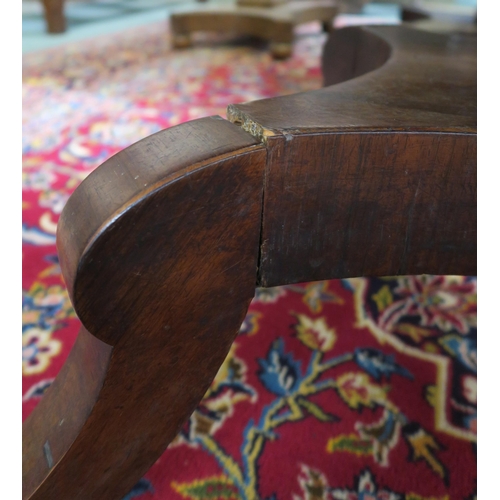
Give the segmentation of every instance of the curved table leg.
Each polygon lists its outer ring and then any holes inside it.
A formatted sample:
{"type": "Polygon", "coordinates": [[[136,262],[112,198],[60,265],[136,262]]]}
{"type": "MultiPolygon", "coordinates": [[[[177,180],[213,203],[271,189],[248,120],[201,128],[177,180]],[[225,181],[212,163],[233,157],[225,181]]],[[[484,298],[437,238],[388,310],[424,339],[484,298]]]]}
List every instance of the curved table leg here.
{"type": "Polygon", "coordinates": [[[163,131],[124,150],[91,174],[75,192],[62,214],[58,229],[58,247],[64,276],[76,311],[84,325],[67,363],[45,397],[23,425],[23,499],[120,499],[158,458],[203,397],[238,332],[255,289],[260,226],[265,149],[241,129],[221,119],[208,118],[163,131]]]}

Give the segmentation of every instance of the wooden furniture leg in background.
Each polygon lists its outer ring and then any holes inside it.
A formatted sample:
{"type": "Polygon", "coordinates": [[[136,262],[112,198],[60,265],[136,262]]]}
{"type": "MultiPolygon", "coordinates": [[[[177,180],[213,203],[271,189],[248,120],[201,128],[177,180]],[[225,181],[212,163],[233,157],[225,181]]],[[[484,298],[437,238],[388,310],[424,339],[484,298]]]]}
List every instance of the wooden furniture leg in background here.
{"type": "Polygon", "coordinates": [[[62,33],[66,31],[66,21],[64,13],[64,0],[42,0],[44,9],[46,24],[48,33],[62,33]]]}
{"type": "Polygon", "coordinates": [[[284,2],[282,1],[274,2],[254,0],[247,0],[236,4],[226,5],[202,5],[191,11],[179,12],[171,14],[172,43],[175,48],[184,48],[191,45],[191,33],[199,31],[210,31],[234,33],[236,35],[251,35],[269,41],[271,54],[278,60],[291,56],[295,26],[312,21],[320,21],[326,30],[331,30],[333,19],[338,11],[337,4],[331,0],[308,0],[284,2]]]}

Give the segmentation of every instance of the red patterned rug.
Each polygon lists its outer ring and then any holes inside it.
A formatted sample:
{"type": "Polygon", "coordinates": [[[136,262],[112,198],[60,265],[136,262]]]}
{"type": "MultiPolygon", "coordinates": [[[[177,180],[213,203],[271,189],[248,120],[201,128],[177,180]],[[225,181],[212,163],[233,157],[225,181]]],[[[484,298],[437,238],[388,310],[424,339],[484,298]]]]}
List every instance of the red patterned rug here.
{"type": "MultiPolygon", "coordinates": [[[[181,500],[307,500],[433,500],[476,499],[476,279],[463,277],[415,276],[321,282],[258,290],[235,344],[204,399],[176,439],[126,498],[181,500]]],[[[24,57],[23,178],[23,414],[26,419],[61,368],[75,339],[79,325],[63,286],[55,246],[55,230],[59,214],[70,194],[89,172],[118,150],[158,130],[191,119],[214,114],[224,115],[227,104],[321,87],[320,56],[324,36],[312,24],[298,37],[293,58],[283,62],[273,62],[263,46],[229,43],[221,38],[182,53],[169,51],[164,22],[147,27],[24,57]]]]}

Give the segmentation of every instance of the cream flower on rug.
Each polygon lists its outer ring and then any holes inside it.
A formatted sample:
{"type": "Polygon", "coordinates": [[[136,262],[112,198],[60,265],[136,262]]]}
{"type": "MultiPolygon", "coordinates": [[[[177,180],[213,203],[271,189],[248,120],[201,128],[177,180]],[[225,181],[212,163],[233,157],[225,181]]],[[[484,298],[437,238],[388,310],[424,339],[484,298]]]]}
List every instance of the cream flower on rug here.
{"type": "Polygon", "coordinates": [[[58,339],[53,339],[50,331],[33,327],[26,330],[23,334],[23,360],[22,364],[23,370],[23,375],[32,375],[42,373],[49,367],[51,358],[59,354],[61,350],[61,343],[58,339]]]}
{"type": "Polygon", "coordinates": [[[295,314],[298,320],[298,323],[295,327],[297,338],[305,345],[311,349],[326,352],[332,349],[336,340],[336,334],[334,328],[329,328],[324,317],[314,319],[302,314],[295,314]]]}

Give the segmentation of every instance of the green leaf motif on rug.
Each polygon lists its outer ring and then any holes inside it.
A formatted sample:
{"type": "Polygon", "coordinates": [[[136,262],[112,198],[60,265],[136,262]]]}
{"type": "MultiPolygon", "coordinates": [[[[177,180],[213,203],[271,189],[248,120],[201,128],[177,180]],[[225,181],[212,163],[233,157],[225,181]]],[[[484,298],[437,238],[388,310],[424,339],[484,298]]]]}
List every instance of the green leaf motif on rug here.
{"type": "Polygon", "coordinates": [[[405,500],[450,500],[450,498],[448,495],[436,497],[425,497],[418,495],[414,493],[410,493],[405,496],[405,500]]]}
{"type": "Polygon", "coordinates": [[[194,481],[190,483],[182,483],[172,482],[171,485],[176,492],[180,494],[185,498],[191,500],[241,500],[241,497],[236,487],[228,476],[221,475],[194,481]]]}
{"type": "Polygon", "coordinates": [[[304,398],[298,398],[297,403],[305,409],[312,415],[322,422],[329,422],[337,420],[337,417],[322,410],[319,406],[312,402],[304,398]]]}
{"type": "Polygon", "coordinates": [[[384,285],[378,292],[372,295],[372,298],[375,302],[379,311],[381,311],[385,309],[393,303],[393,298],[392,294],[388,285],[384,285]]]}
{"type": "Polygon", "coordinates": [[[371,455],[373,452],[372,442],[369,440],[359,438],[356,434],[350,434],[348,435],[340,435],[334,438],[329,439],[326,448],[326,452],[333,453],[343,451],[353,453],[359,456],[364,455],[371,455]]]}

